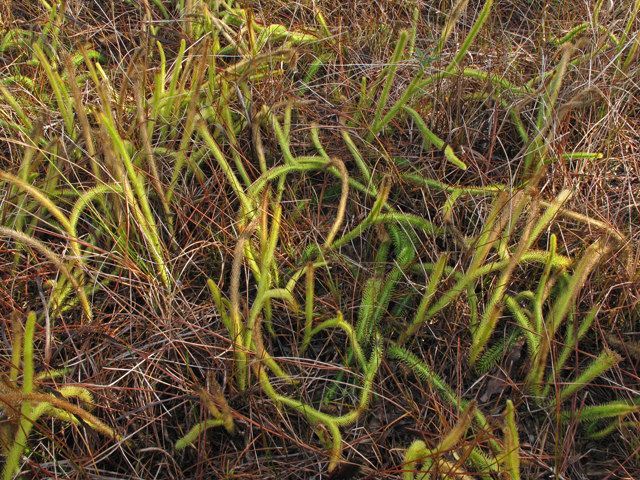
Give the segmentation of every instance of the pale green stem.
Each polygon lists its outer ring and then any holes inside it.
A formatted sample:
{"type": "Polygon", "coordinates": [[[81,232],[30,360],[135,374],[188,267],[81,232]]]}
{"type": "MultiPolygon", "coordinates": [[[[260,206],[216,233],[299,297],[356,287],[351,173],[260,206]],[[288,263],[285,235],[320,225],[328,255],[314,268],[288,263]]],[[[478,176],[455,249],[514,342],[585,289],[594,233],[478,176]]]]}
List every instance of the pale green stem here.
{"type": "Polygon", "coordinates": [[[243,392],[247,387],[247,374],[246,369],[247,357],[244,345],[244,327],[240,311],[240,278],[242,263],[244,256],[244,247],[257,227],[259,219],[255,219],[247,225],[239,238],[234,251],[234,255],[232,267],[230,291],[231,293],[231,322],[233,326],[232,337],[231,339],[233,347],[236,364],[236,370],[238,377],[238,388],[243,392]]]}
{"type": "Polygon", "coordinates": [[[305,350],[312,337],[323,330],[331,328],[340,328],[345,331],[351,343],[359,363],[362,368],[366,367],[367,363],[359,343],[355,332],[352,326],[343,320],[342,313],[338,311],[338,315],[336,318],[326,321],[309,331],[308,338],[305,334],[305,341],[301,349],[301,353],[305,350]]]}
{"type": "MultiPolygon", "coordinates": [[[[313,322],[314,284],[314,276],[315,270],[313,262],[308,262],[306,269],[306,292],[305,315],[305,324],[303,330],[303,340],[302,345],[300,348],[300,354],[303,355],[311,339],[312,334],[313,322]]],[[[298,335],[300,331],[298,327],[298,335]]]]}
{"type": "Polygon", "coordinates": [[[397,70],[400,59],[408,40],[408,32],[404,30],[400,33],[395,50],[386,69],[386,81],[382,92],[378,101],[372,125],[371,132],[374,135],[380,132],[386,123],[379,121],[383,110],[386,106],[387,99],[397,70]]]}
{"type": "Polygon", "coordinates": [[[371,178],[371,173],[368,168],[357,147],[351,138],[347,130],[345,129],[341,129],[341,134],[345,143],[349,149],[364,179],[367,186],[375,197],[378,193],[376,186],[372,183],[371,178]]]}
{"type": "Polygon", "coordinates": [[[437,288],[444,272],[447,259],[447,255],[441,255],[436,265],[433,270],[432,275],[423,298],[420,303],[416,314],[412,323],[401,335],[397,343],[401,345],[406,342],[408,336],[419,329],[424,323],[424,319],[426,311],[433,299],[437,288]]]}
{"type": "Polygon", "coordinates": [[[201,137],[204,139],[214,157],[218,162],[223,171],[227,180],[240,200],[243,210],[243,217],[244,217],[254,212],[255,208],[253,203],[245,193],[234,173],[208,129],[205,123],[201,122],[197,127],[201,137]]]}
{"type": "Polygon", "coordinates": [[[458,51],[451,64],[444,70],[449,73],[457,69],[458,65],[460,65],[468,50],[482,27],[489,16],[493,4],[493,0],[487,0],[476,21],[471,30],[463,42],[458,51]]]}
{"type": "Polygon", "coordinates": [[[346,168],[343,162],[337,158],[333,158],[331,162],[337,167],[340,172],[342,185],[340,201],[339,203],[335,221],[331,229],[326,238],[323,250],[325,251],[329,249],[343,222],[347,204],[349,191],[349,176],[346,168]]]}
{"type": "Polygon", "coordinates": [[[151,252],[157,263],[158,272],[165,287],[170,288],[171,284],[170,279],[170,275],[165,260],[162,256],[163,251],[151,210],[146,194],[143,180],[138,174],[129,156],[123,141],[114,125],[111,121],[109,116],[102,112],[98,115],[102,120],[103,124],[107,129],[112,139],[114,145],[119,153],[127,171],[127,175],[133,186],[139,205],[128,191],[129,185],[124,178],[122,179],[125,196],[132,209],[142,231],[149,241],[151,252]]]}
{"type": "Polygon", "coordinates": [[[410,114],[420,131],[425,139],[425,142],[428,141],[436,146],[440,150],[444,147],[444,154],[449,161],[463,170],[467,169],[467,165],[457,157],[450,145],[444,146],[444,141],[440,139],[432,132],[427,128],[426,124],[418,113],[413,109],[407,106],[403,106],[402,109],[410,114]]]}

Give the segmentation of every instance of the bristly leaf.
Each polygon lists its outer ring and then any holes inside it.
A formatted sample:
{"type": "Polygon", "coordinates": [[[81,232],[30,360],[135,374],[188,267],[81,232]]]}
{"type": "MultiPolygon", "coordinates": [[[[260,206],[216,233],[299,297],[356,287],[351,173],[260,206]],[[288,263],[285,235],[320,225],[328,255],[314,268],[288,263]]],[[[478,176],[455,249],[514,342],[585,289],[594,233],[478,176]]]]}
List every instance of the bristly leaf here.
{"type": "Polygon", "coordinates": [[[487,350],[477,362],[476,369],[480,374],[485,374],[495,366],[506,352],[509,352],[521,337],[521,332],[515,328],[509,334],[509,335],[502,339],[497,341],[492,347],[487,350]]]}
{"type": "Polygon", "coordinates": [[[594,422],[603,418],[618,417],[640,412],[640,405],[632,401],[613,401],[605,404],[584,407],[578,411],[565,411],[561,412],[560,419],[564,425],[572,421],[585,422],[594,422]]]}
{"type": "Polygon", "coordinates": [[[622,358],[619,354],[608,349],[604,349],[598,358],[597,358],[592,361],[583,373],[579,375],[576,379],[567,385],[560,391],[558,404],[562,402],[578,391],[582,389],[604,373],[617,365],[622,359],[622,358]]]}
{"type": "Polygon", "coordinates": [[[515,419],[514,406],[511,400],[507,400],[507,404],[505,412],[505,423],[503,428],[505,448],[505,453],[504,460],[507,468],[507,472],[510,476],[512,480],[520,480],[520,472],[519,439],[515,419]]]}

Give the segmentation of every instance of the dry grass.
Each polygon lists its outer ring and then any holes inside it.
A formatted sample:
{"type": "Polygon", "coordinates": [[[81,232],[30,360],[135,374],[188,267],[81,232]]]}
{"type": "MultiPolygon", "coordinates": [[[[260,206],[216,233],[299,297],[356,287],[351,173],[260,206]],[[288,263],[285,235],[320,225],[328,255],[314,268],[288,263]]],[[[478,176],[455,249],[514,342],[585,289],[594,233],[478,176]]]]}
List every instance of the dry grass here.
{"type": "MultiPolygon", "coordinates": [[[[93,392],[97,416],[130,442],[103,437],[85,427],[48,419],[38,421],[21,464],[23,478],[381,478],[407,478],[405,452],[416,439],[435,449],[454,427],[466,402],[477,398],[489,428],[474,426],[441,456],[459,469],[448,477],[443,463],[438,478],[508,478],[505,470],[484,473],[466,458],[475,447],[488,455],[506,441],[503,426],[507,398],[516,406],[521,478],[640,478],[638,413],[628,414],[608,437],[592,439],[575,419],[561,425],[554,404],[538,403],[526,382],[530,363],[523,345],[506,347],[485,375],[469,364],[474,306],[466,292],[424,324],[405,346],[449,386],[461,402],[453,406],[446,394],[385,353],[370,389],[374,395],[361,417],[342,428],[342,463],[329,474],[331,455],[322,440],[333,438],[325,424],[312,424],[299,409],[277,403],[251,372],[247,390],[238,386],[236,349],[206,282],[211,278],[227,300],[232,298],[234,248],[249,222],[236,189],[198,130],[188,137],[185,167],[178,171],[174,163],[190,119],[189,100],[201,54],[213,46],[195,28],[203,11],[185,12],[170,3],[193,5],[200,2],[64,2],[54,14],[43,3],[13,0],[10,13],[0,10],[3,36],[13,29],[25,32],[21,40],[0,52],[0,79],[33,124],[30,132],[7,98],[0,93],[0,168],[18,176],[31,148],[30,182],[46,193],[67,216],[80,194],[100,184],[121,181],[110,135],[93,114],[101,108],[111,111],[145,187],[169,279],[166,284],[148,233],[123,194],[109,193],[106,206],[95,200],[80,216],[76,233],[86,260],[77,271],[70,238],[50,211],[3,179],[0,202],[1,225],[27,232],[61,257],[82,281],[91,306],[91,320],[72,294],[65,297],[66,309],[51,303],[62,273],[37,249],[0,237],[0,307],[3,341],[0,345],[0,371],[11,370],[11,312],[39,313],[34,345],[37,373],[67,368],[65,379],[43,380],[38,388],[48,394],[63,385],[79,384],[93,392]],[[82,45],[98,53],[113,103],[105,109],[104,95],[88,75],[79,86],[94,142],[92,154],[77,112],[72,111],[75,134],[70,133],[33,45],[58,52],[57,73],[66,71],[62,50],[77,55],[82,45]],[[193,70],[179,79],[185,92],[170,116],[151,118],[160,59],[155,41],[160,41],[168,61],[163,86],[168,89],[183,39],[193,70]],[[176,451],[175,442],[212,414],[194,388],[201,385],[213,393],[214,378],[228,403],[236,429],[233,435],[221,427],[208,429],[188,448],[176,451]],[[157,177],[151,172],[141,131],[150,122],[157,177]],[[136,112],[135,85],[142,85],[147,118],[142,123],[136,112]],[[143,47],[142,73],[129,66],[137,47],[143,47]],[[173,192],[168,211],[161,196],[173,192]],[[49,323],[51,352],[45,352],[49,323]]],[[[295,157],[319,155],[312,138],[312,125],[319,124],[319,139],[329,157],[343,159],[351,178],[380,189],[385,177],[391,186],[388,202],[396,212],[418,216],[448,231],[442,236],[402,223],[416,256],[396,281],[387,310],[376,327],[390,345],[412,321],[432,272],[425,269],[447,253],[447,269],[435,293],[442,296],[470,266],[477,245],[463,246],[458,238],[479,239],[496,200],[490,188],[503,184],[513,195],[534,176],[524,165],[544,96],[539,89],[559,63],[564,48],[553,43],[584,22],[593,22],[594,3],[498,1],[461,64],[521,87],[533,80],[530,96],[498,89],[498,83],[470,75],[437,76],[450,65],[485,3],[471,0],[439,53],[436,48],[451,2],[286,2],[271,0],[236,6],[262,26],[280,24],[288,31],[317,37],[294,46],[289,60],[274,63],[260,78],[229,75],[228,91],[210,89],[208,69],[197,96],[197,112],[227,107],[230,117],[206,119],[239,182],[238,159],[252,183],[263,175],[251,126],[263,107],[285,125],[286,109],[295,101],[290,127],[290,149],[295,157]],[[385,105],[400,99],[421,67],[435,81],[416,93],[409,104],[469,168],[463,171],[445,159],[444,148],[422,149],[423,138],[411,115],[399,114],[377,135],[371,135],[383,82],[401,31],[416,28],[414,53],[405,48],[385,105]],[[448,218],[442,211],[452,192],[409,182],[408,174],[458,187],[484,189],[488,192],[459,195],[448,218]],[[362,154],[372,179],[368,184],[343,137],[346,130],[362,154]],[[510,113],[516,109],[528,131],[530,144],[523,141],[510,113]],[[376,97],[363,104],[362,77],[376,97]],[[320,56],[324,65],[308,80],[305,75],[320,56]],[[328,39],[313,4],[326,20],[328,39]]],[[[578,325],[594,305],[602,304],[593,324],[551,386],[551,399],[608,346],[622,356],[622,361],[562,404],[576,416],[586,407],[616,400],[639,402],[638,354],[640,233],[640,63],[637,56],[622,70],[640,30],[640,20],[629,21],[634,2],[605,2],[599,15],[600,31],[590,25],[576,35],[572,60],[584,59],[567,69],[552,113],[545,159],[549,161],[508,243],[513,252],[537,201],[551,201],[568,188],[572,198],[533,246],[546,252],[555,233],[559,254],[575,260],[601,238],[612,247],[578,291],[571,321],[578,325]],[[593,89],[595,102],[562,109],[587,88],[593,89]],[[628,40],[615,47],[609,35],[620,39],[629,24],[628,40]],[[576,152],[602,153],[602,158],[570,156],[576,152]]],[[[346,414],[360,402],[366,371],[346,359],[353,344],[342,329],[317,332],[305,353],[300,352],[305,321],[305,275],[292,291],[300,307],[298,314],[282,299],[272,300],[273,335],[263,334],[264,348],[298,383],[292,386],[269,370],[274,390],[333,417],[346,414]],[[326,403],[322,400],[336,381],[353,385],[326,403]]],[[[290,175],[281,192],[282,220],[273,265],[281,288],[307,261],[305,250],[325,243],[339,210],[341,182],[327,167],[290,175]]],[[[370,227],[331,254],[331,264],[315,269],[314,325],[341,314],[355,329],[369,278],[389,276],[400,260],[393,252],[380,263],[378,255],[392,227],[370,227]]],[[[376,203],[371,193],[351,188],[339,239],[363,222],[376,203]]],[[[516,265],[505,293],[536,292],[545,262],[516,265]]],[[[259,128],[269,170],[288,162],[270,120],[263,116],[259,128]]],[[[247,319],[258,294],[255,274],[246,260],[242,265],[239,290],[241,314],[247,319]]],[[[498,273],[477,280],[474,289],[481,314],[500,283],[498,273]]],[[[509,336],[517,322],[505,309],[492,333],[489,347],[509,336]]],[[[276,180],[257,203],[270,223],[276,207],[276,180]]],[[[239,44],[252,34],[229,18],[225,32],[239,44]]],[[[565,342],[565,325],[550,343],[550,357],[555,363],[565,342]]],[[[215,74],[241,60],[227,53],[218,57],[215,74]]],[[[282,39],[256,53],[277,52],[282,39]]],[[[256,252],[261,252],[260,231],[251,238],[256,252]]],[[[259,363],[257,349],[249,349],[249,363],[259,363]]],[[[85,63],[79,61],[77,75],[89,74],[85,63]]],[[[499,261],[496,248],[486,262],[499,261]]]]}

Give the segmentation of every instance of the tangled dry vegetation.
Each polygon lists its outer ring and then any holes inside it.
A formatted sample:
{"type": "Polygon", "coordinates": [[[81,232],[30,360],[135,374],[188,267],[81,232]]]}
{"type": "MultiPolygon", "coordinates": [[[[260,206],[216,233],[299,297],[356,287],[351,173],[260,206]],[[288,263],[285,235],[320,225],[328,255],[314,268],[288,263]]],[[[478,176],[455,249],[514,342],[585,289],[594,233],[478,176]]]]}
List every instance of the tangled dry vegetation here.
{"type": "Polygon", "coordinates": [[[640,477],[639,357],[640,121],[640,1],[545,1],[367,2],[322,0],[313,2],[196,0],[12,1],[0,6],[0,212],[1,327],[0,432],[5,478],[328,478],[603,479],[640,477]]]}

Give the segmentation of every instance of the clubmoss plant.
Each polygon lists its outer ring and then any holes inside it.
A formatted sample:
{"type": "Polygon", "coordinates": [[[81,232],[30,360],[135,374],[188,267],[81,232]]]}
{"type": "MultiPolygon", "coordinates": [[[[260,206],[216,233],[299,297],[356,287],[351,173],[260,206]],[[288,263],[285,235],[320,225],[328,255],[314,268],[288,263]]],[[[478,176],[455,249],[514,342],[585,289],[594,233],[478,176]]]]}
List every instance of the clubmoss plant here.
{"type": "MultiPolygon", "coordinates": [[[[443,454],[451,449],[458,443],[469,428],[477,408],[477,402],[473,401],[468,403],[461,414],[457,423],[439,444],[433,449],[428,448],[423,441],[417,440],[405,451],[403,480],[411,480],[415,479],[428,480],[435,474],[468,479],[473,478],[465,474],[466,470],[459,462],[454,463],[444,458],[443,454]],[[418,470],[419,465],[423,466],[418,470]]],[[[471,457],[479,458],[479,452],[471,457]]]]}
{"type": "Polygon", "coordinates": [[[220,426],[224,426],[229,434],[234,434],[234,423],[230,408],[218,384],[212,371],[210,371],[207,377],[207,382],[209,386],[209,390],[196,385],[194,389],[207,409],[215,419],[208,419],[196,425],[183,437],[176,442],[175,446],[176,450],[182,450],[192,443],[205,431],[209,428],[220,426]],[[221,411],[214,402],[214,398],[221,407],[221,411]]]}
{"type": "MultiPolygon", "coordinates": [[[[342,160],[330,158],[320,140],[318,126],[311,126],[311,137],[318,156],[296,156],[290,139],[292,113],[303,105],[290,102],[281,104],[284,114],[262,108],[251,131],[262,174],[249,186],[243,169],[233,170],[204,121],[197,126],[241,204],[237,220],[242,232],[235,247],[229,302],[225,301],[214,282],[208,282],[217,307],[232,339],[237,385],[242,392],[247,388],[251,364],[261,386],[279,407],[287,405],[305,415],[312,425],[324,424],[332,438],[324,438],[323,429],[316,430],[330,452],[330,469],[334,468],[341,452],[339,427],[352,417],[332,417],[279,393],[272,384],[265,366],[280,380],[293,385],[292,377],[266,352],[261,336],[263,319],[272,333],[270,304],[273,299],[285,300],[294,316],[299,314],[294,292],[299,277],[306,276],[304,325],[300,351],[306,352],[315,335],[330,328],[345,331],[350,344],[342,371],[325,395],[325,402],[333,402],[349,368],[359,370],[362,376],[355,382],[362,391],[376,374],[382,330],[382,321],[389,309],[400,279],[410,273],[416,260],[417,239],[408,226],[426,235],[444,236],[445,230],[424,219],[396,211],[389,201],[390,185],[387,178],[378,183],[359,145],[345,129],[340,133],[353,157],[363,183],[349,174],[342,160]],[[335,221],[322,244],[309,246],[302,257],[306,265],[292,272],[286,287],[278,286],[274,258],[281,231],[283,189],[291,176],[323,169],[341,181],[341,195],[335,221]],[[343,313],[314,325],[315,269],[322,267],[337,250],[373,227],[379,228],[380,243],[373,272],[364,285],[355,327],[346,322],[343,313]],[[365,193],[374,203],[368,215],[348,233],[338,235],[351,190],[365,193]],[[261,122],[271,129],[283,155],[283,165],[269,167],[262,146],[261,122]],[[240,270],[246,262],[256,284],[256,295],[243,315],[240,300],[240,270]],[[394,264],[390,270],[384,266],[392,259],[394,264]]],[[[437,263],[420,266],[430,274],[425,295],[419,303],[416,315],[396,334],[386,326],[385,336],[391,335],[390,355],[418,369],[409,351],[400,346],[409,344],[420,330],[464,294],[475,303],[475,287],[489,277],[498,278],[482,314],[476,308],[469,324],[473,339],[469,360],[474,365],[492,336],[504,309],[511,309],[527,342],[528,353],[533,365],[529,378],[530,387],[543,398],[541,375],[546,372],[549,351],[541,337],[553,338],[563,323],[587,277],[608,248],[601,240],[588,247],[583,257],[576,261],[555,252],[536,249],[539,240],[571,194],[563,190],[551,204],[540,204],[538,186],[543,174],[549,139],[547,134],[557,118],[553,110],[574,47],[567,44],[548,92],[538,112],[532,141],[520,119],[516,122],[527,149],[524,155],[529,173],[522,186],[510,192],[508,186],[456,187],[429,180],[418,174],[405,175],[406,180],[450,194],[445,206],[445,218],[462,195],[493,194],[493,207],[477,237],[459,236],[456,241],[467,251],[472,261],[463,274],[448,268],[446,254],[437,263]],[[508,292],[515,270],[531,262],[545,268],[531,316],[514,302],[508,292]],[[452,276],[455,284],[443,293],[437,292],[445,273],[452,276]],[[538,315],[553,298],[548,320],[542,323],[538,315]],[[520,233],[515,226],[524,223],[520,233]],[[567,273],[573,267],[574,275],[567,273]]],[[[530,95],[531,87],[517,87],[497,77],[461,67],[461,61],[491,10],[491,2],[487,2],[453,62],[441,72],[423,81],[419,72],[400,99],[385,113],[388,96],[410,36],[408,32],[401,32],[380,86],[382,90],[371,119],[368,140],[381,133],[400,112],[408,113],[428,143],[444,149],[445,157],[461,169],[467,168],[452,149],[430,131],[418,111],[407,104],[417,88],[427,88],[433,81],[454,74],[481,78],[498,88],[519,95],[530,95]]],[[[480,451],[474,451],[474,462],[496,472],[504,467],[515,476],[520,469],[512,451],[505,453],[493,442],[493,457],[504,460],[488,461],[480,451]]],[[[597,361],[575,382],[589,382],[617,362],[609,357],[597,361]]],[[[509,411],[510,449],[518,450],[512,405],[509,411]]],[[[427,374],[446,393],[452,406],[460,401],[442,382],[427,374]]],[[[564,390],[557,400],[561,403],[578,388],[576,383],[564,390]]],[[[488,428],[488,421],[480,413],[476,417],[480,428],[488,428]]],[[[441,37],[446,40],[448,29],[455,20],[453,14],[441,37]]],[[[569,104],[580,109],[590,104],[577,101],[569,104]]]]}
{"type": "MultiPolygon", "coordinates": [[[[404,478],[520,478],[539,467],[524,460],[516,419],[527,417],[544,439],[561,438],[562,426],[593,438],[637,426],[637,400],[620,401],[620,392],[635,392],[634,377],[620,368],[622,355],[592,344],[634,297],[636,205],[628,201],[625,224],[603,203],[632,192],[636,150],[634,104],[639,2],[544,6],[456,0],[444,15],[431,3],[376,2],[381,16],[352,2],[335,13],[331,2],[234,1],[110,2],[110,9],[68,2],[14,0],[15,19],[0,18],[0,88],[2,252],[14,260],[0,263],[7,312],[41,299],[44,311],[26,327],[30,339],[39,323],[45,328],[45,364],[68,361],[106,381],[147,444],[134,454],[122,448],[82,458],[98,476],[107,461],[118,466],[108,473],[153,478],[150,465],[168,464],[174,477],[199,475],[188,468],[211,468],[211,475],[255,476],[254,466],[268,459],[270,476],[278,476],[278,449],[294,456],[307,448],[298,476],[313,475],[326,466],[339,479],[343,459],[363,459],[363,474],[397,475],[399,456],[383,449],[392,444],[406,446],[404,478]],[[493,418],[473,400],[476,374],[487,375],[507,352],[522,350],[526,367],[508,372],[493,418]],[[573,401],[615,368],[625,387],[606,389],[607,400],[573,401]],[[187,415],[188,427],[174,411],[195,398],[206,415],[187,415]],[[394,427],[411,418],[408,430],[424,435],[413,443],[394,427]],[[226,429],[207,443],[196,440],[213,427],[226,429]],[[444,419],[454,411],[462,413],[452,431],[444,419]],[[361,449],[364,435],[373,440],[374,453],[361,449]],[[617,280],[599,278],[604,265],[617,280]],[[167,462],[170,451],[167,440],[180,453],[167,462]]],[[[33,423],[44,415],[116,436],[86,411],[91,399],[86,388],[65,386],[58,391],[73,402],[36,391],[31,340],[20,341],[22,325],[15,319],[10,374],[0,382],[0,406],[8,421],[0,428],[8,459],[5,478],[18,471],[33,423]]],[[[557,440],[555,474],[562,475],[560,444],[557,440]]],[[[540,445],[542,464],[549,458],[549,445],[540,445]]],[[[44,438],[29,460],[46,448],[44,438]]],[[[574,450],[585,442],[564,442],[574,450]]]]}
{"type": "MultiPolygon", "coordinates": [[[[27,445],[30,432],[38,418],[46,415],[77,425],[81,422],[102,434],[121,440],[123,439],[102,421],[82,408],[52,394],[46,394],[35,391],[33,355],[33,348],[36,314],[32,312],[28,315],[23,338],[20,334],[20,315],[16,313],[12,314],[14,355],[12,361],[11,373],[9,377],[5,375],[0,376],[0,412],[7,418],[2,423],[0,429],[0,441],[6,457],[4,469],[2,474],[4,479],[8,480],[14,477],[20,467],[19,462],[27,445]],[[22,349],[23,378],[21,387],[17,387],[15,378],[20,368],[20,353],[22,349]]],[[[59,389],[59,393],[66,398],[75,397],[87,403],[93,402],[92,395],[85,388],[77,386],[66,386],[59,389]]]]}

